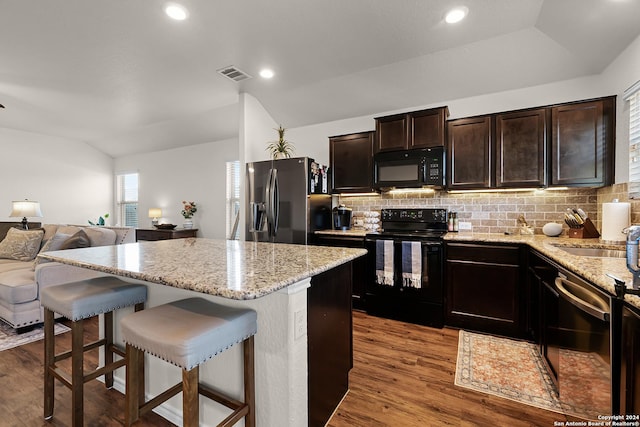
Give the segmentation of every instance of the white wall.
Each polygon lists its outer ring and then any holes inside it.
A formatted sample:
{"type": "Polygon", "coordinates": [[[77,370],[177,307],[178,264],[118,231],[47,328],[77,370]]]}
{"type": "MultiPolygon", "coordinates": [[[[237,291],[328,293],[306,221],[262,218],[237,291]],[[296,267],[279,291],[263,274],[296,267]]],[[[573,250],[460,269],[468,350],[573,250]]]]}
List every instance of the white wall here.
{"type": "MultiPolygon", "coordinates": [[[[276,130],[279,126],[256,98],[246,93],[240,95],[240,128],[239,132],[240,156],[242,163],[270,160],[270,156],[266,149],[268,143],[278,139],[278,134],[276,130]]],[[[296,149],[295,156],[300,155],[296,149]]]]}
{"type": "Polygon", "coordinates": [[[617,102],[616,139],[616,183],[628,182],[629,138],[629,104],[623,100],[622,93],[636,82],[640,80],[640,37],[638,37],[606,68],[602,75],[607,86],[611,92],[618,95],[617,102]]]}
{"type": "Polygon", "coordinates": [[[108,212],[112,214],[113,188],[113,159],[83,142],[4,128],[0,128],[0,145],[2,152],[0,159],[0,221],[13,221],[22,219],[9,218],[12,200],[26,199],[40,201],[43,218],[32,220],[44,223],[63,223],[86,224],[89,219],[94,221],[100,216],[108,212]]]}
{"type": "Polygon", "coordinates": [[[115,160],[115,173],[128,172],[139,172],[139,228],[151,228],[151,219],[147,218],[148,209],[158,207],[162,209],[163,215],[159,222],[176,224],[181,228],[184,218],[180,215],[183,200],[196,202],[198,210],[193,218],[195,226],[199,229],[198,236],[209,238],[226,238],[226,212],[225,208],[226,190],[226,162],[238,159],[238,139],[225,140],[167,150],[121,157],[115,160]]]}

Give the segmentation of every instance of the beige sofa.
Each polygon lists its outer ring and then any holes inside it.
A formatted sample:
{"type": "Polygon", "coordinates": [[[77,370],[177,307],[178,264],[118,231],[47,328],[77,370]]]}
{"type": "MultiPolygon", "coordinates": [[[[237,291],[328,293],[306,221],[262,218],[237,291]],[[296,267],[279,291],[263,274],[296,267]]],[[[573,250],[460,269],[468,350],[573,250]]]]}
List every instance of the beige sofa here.
{"type": "MultiPolygon", "coordinates": [[[[43,310],[41,306],[39,297],[41,289],[45,287],[105,275],[101,273],[48,261],[36,257],[30,260],[22,260],[7,258],[0,258],[0,319],[15,328],[23,328],[43,322],[43,310]]],[[[76,245],[70,247],[102,246],[135,242],[135,229],[128,227],[91,227],[68,225],[45,225],[40,228],[43,237],[39,245],[40,251],[65,249],[60,245],[69,242],[72,236],[76,245]],[[80,230],[84,232],[78,234],[80,230]]],[[[0,234],[9,233],[13,236],[20,234],[15,231],[8,231],[7,223],[0,223],[0,234]]],[[[5,240],[5,235],[0,235],[0,241],[5,240]]]]}

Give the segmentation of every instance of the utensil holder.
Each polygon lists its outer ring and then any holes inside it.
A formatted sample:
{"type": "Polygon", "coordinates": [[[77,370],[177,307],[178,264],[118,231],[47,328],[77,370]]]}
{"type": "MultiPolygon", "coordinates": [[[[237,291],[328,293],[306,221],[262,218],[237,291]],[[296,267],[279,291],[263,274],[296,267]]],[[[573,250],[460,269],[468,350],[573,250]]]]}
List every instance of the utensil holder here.
{"type": "Polygon", "coordinates": [[[600,237],[600,233],[599,233],[590,219],[586,218],[582,227],[578,228],[570,228],[568,231],[568,236],[571,238],[583,238],[581,239],[590,238],[596,238],[600,237]]]}

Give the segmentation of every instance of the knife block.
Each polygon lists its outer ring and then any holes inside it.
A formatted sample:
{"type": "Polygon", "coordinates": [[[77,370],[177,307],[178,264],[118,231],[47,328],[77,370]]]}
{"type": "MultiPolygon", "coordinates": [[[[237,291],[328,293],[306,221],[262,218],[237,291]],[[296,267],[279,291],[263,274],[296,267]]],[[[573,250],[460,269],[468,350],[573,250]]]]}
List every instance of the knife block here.
{"type": "Polygon", "coordinates": [[[568,231],[568,236],[571,238],[583,238],[581,239],[590,238],[596,238],[600,237],[600,233],[599,233],[590,219],[586,218],[582,227],[578,228],[570,228],[568,231]]]}

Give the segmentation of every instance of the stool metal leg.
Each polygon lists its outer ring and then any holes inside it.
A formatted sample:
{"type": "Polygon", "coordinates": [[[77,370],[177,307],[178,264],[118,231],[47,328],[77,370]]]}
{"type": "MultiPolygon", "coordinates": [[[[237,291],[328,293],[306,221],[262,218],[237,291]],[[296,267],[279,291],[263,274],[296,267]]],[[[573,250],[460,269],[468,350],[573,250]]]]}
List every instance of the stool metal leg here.
{"type": "Polygon", "coordinates": [[[188,371],[182,369],[183,385],[183,423],[184,427],[197,427],[199,423],[199,367],[196,367],[188,371]]]}
{"type": "Polygon", "coordinates": [[[83,399],[84,377],[84,368],[83,364],[84,358],[84,320],[82,319],[72,322],[72,353],[71,357],[72,361],[72,383],[71,387],[72,399],[72,426],[79,427],[83,426],[83,399]]]}
{"type": "Polygon", "coordinates": [[[44,418],[49,419],[53,417],[54,401],[55,403],[54,389],[55,379],[51,372],[51,370],[54,364],[55,353],[54,316],[54,312],[44,308],[44,357],[45,361],[44,366],[44,418]]]}
{"type": "Polygon", "coordinates": [[[252,336],[243,341],[244,381],[244,403],[248,405],[248,412],[245,418],[245,427],[255,427],[255,381],[254,358],[254,336],[252,336]]]}

